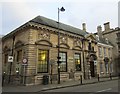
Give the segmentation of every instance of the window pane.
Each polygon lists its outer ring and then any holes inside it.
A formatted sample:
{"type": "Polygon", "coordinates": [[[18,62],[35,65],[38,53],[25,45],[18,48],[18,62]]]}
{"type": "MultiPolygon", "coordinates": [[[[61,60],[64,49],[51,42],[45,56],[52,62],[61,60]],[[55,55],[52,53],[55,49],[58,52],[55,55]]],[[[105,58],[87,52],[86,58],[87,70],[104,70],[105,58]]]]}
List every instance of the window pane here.
{"type": "Polygon", "coordinates": [[[60,61],[61,61],[60,68],[61,73],[62,72],[66,72],[67,70],[67,60],[66,62],[67,58],[66,60],[67,56],[66,58],[67,54],[66,56],[67,53],[63,52],[60,52],[59,54],[61,58],[60,61]]]}
{"type": "Polygon", "coordinates": [[[44,50],[38,50],[38,70],[36,71],[41,72],[48,72],[48,51],[44,50]]]}
{"type": "Polygon", "coordinates": [[[106,63],[105,66],[106,73],[108,73],[108,63],[106,63]]]}
{"type": "Polygon", "coordinates": [[[80,54],[76,54],[74,55],[75,63],[76,71],[81,71],[81,65],[80,54]]]}

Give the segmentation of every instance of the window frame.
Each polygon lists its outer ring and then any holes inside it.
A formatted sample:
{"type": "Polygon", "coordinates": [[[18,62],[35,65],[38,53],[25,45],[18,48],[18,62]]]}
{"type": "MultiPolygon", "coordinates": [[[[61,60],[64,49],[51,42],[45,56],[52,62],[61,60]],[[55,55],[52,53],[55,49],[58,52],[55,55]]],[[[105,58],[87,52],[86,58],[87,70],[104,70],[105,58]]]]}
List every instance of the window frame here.
{"type": "Polygon", "coordinates": [[[66,62],[65,63],[66,65],[65,68],[66,66],[65,71],[61,71],[61,67],[62,61],[61,62],[62,57],[60,60],[61,61],[60,66],[60,72],[67,72],[67,52],[61,51],[60,50],[59,55],[61,58],[60,53],[65,53],[66,59],[65,60],[66,62]]]}
{"type": "MultiPolygon", "coordinates": [[[[82,71],[81,60],[81,53],[74,53],[74,62],[76,71],[82,71]],[[77,70],[76,65],[76,61],[75,63],[76,58],[75,60],[75,55],[79,55],[80,65],[80,70],[77,70]]],[[[78,65],[79,65],[79,64],[78,63],[78,65]]]]}
{"type": "Polygon", "coordinates": [[[49,50],[45,49],[38,49],[37,54],[37,69],[36,67],[37,70],[38,75],[40,73],[48,73],[49,71],[49,50]],[[47,65],[46,63],[47,67],[46,65],[47,69],[46,67],[47,71],[45,72],[45,70],[44,72],[42,67],[42,70],[42,71],[38,71],[39,70],[38,67],[40,64],[38,64],[39,62],[39,53],[38,55],[39,51],[39,50],[44,51],[48,52],[47,53],[47,61],[46,59],[47,65]]]}

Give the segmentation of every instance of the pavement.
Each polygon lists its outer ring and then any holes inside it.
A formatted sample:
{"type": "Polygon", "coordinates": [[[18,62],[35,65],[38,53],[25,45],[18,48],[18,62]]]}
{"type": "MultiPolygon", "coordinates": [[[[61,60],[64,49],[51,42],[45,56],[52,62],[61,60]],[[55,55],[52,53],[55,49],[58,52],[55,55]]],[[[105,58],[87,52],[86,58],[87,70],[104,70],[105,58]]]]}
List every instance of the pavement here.
{"type": "MultiPolygon", "coordinates": [[[[98,79],[96,78],[90,78],[92,79],[83,80],[81,84],[81,81],[72,81],[74,80],[70,81],[62,82],[59,84],[55,83],[57,84],[53,83],[55,84],[40,85],[36,85],[26,86],[22,86],[18,85],[20,86],[10,85],[6,85],[2,87],[2,92],[38,92],[50,90],[62,88],[71,87],[75,86],[84,85],[98,83],[98,79]]],[[[117,77],[112,77],[112,79],[108,78],[101,78],[100,77],[99,82],[109,81],[112,80],[116,80],[120,78],[117,77]]]]}

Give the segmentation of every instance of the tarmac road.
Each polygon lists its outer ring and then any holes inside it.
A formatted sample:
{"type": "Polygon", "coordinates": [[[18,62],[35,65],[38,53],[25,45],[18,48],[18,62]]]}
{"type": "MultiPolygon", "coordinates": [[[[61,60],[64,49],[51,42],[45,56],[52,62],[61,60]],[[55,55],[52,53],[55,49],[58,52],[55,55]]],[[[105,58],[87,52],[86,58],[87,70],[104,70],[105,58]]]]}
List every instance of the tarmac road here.
{"type": "Polygon", "coordinates": [[[49,90],[43,92],[89,92],[91,94],[99,93],[104,92],[114,92],[114,94],[115,94],[115,91],[117,94],[118,90],[120,93],[120,86],[119,88],[120,85],[118,85],[118,80],[113,80],[109,81],[103,82],[93,84],[83,85],[71,87],[57,89],[49,90]]]}

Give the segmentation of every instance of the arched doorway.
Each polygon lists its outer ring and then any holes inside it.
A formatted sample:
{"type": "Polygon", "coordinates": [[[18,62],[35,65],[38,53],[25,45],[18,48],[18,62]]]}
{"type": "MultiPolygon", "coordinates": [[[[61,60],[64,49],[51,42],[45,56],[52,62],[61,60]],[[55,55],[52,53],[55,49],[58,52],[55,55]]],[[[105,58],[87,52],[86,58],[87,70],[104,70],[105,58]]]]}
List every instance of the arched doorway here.
{"type": "Polygon", "coordinates": [[[91,77],[95,77],[95,63],[94,63],[96,59],[97,61],[97,56],[94,54],[90,54],[90,58],[89,56],[90,62],[90,69],[91,77]]]}

